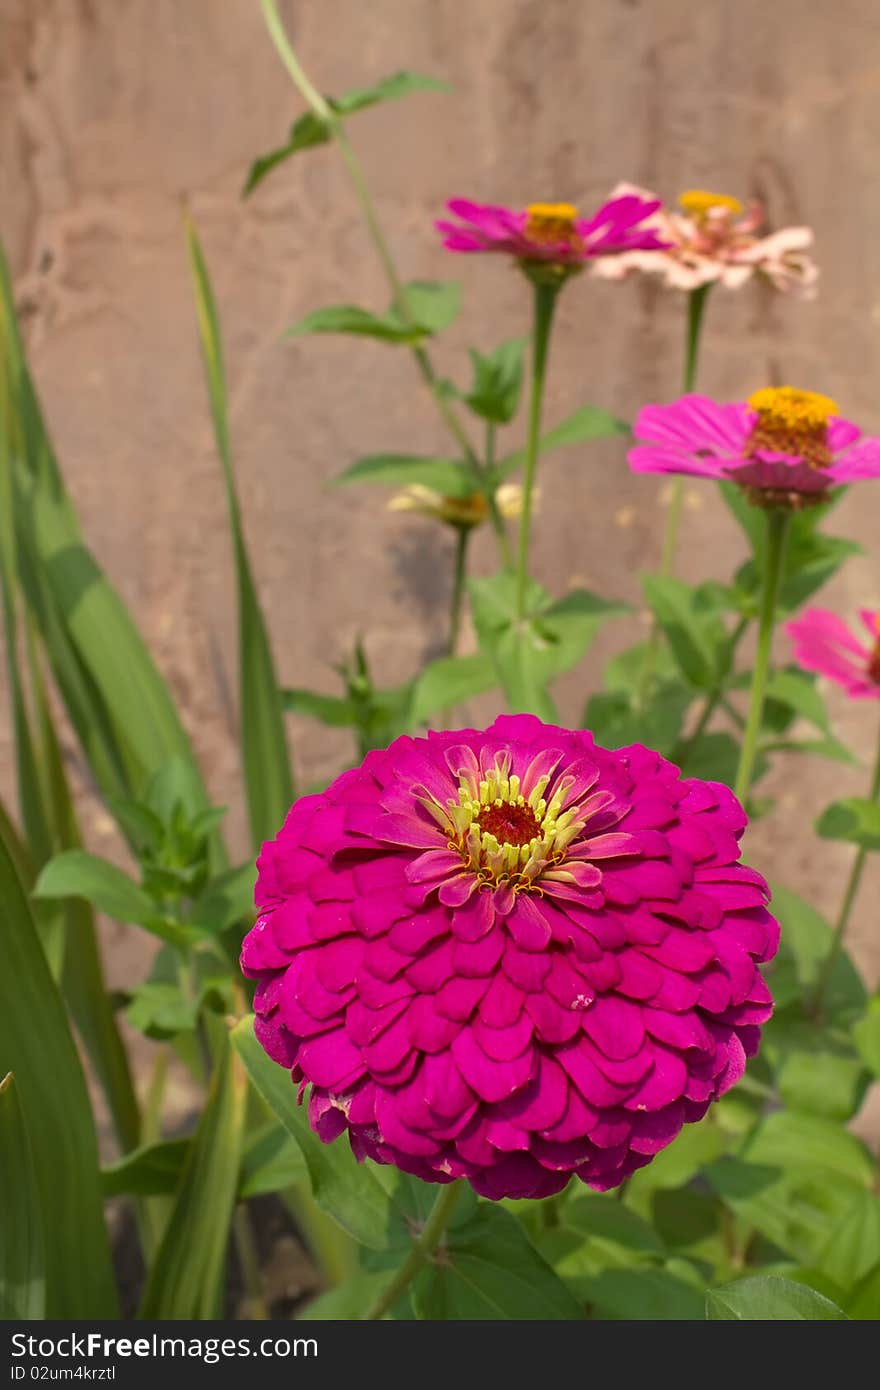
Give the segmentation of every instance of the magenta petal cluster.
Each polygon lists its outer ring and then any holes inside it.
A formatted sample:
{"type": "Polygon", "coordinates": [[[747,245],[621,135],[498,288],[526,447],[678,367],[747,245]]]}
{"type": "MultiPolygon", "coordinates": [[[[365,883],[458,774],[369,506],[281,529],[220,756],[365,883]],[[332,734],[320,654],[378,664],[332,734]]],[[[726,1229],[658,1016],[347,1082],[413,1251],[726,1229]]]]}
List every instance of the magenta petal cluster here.
{"type": "Polygon", "coordinates": [[[859,616],[869,636],[868,643],[832,611],[820,608],[809,608],[797,619],[786,624],[786,630],[793,642],[796,661],[806,669],[827,677],[841,685],[850,697],[880,699],[880,610],[861,609],[859,616]]]}
{"type": "Polygon", "coordinates": [[[502,252],[525,262],[549,262],[557,265],[576,266],[594,258],[630,251],[661,249],[667,244],[654,227],[644,224],[660,206],[659,199],[628,192],[605,202],[590,218],[580,218],[573,207],[565,204],[533,204],[523,210],[477,203],[464,199],[449,200],[447,208],[459,221],[440,220],[435,223],[447,249],[458,252],[502,252]]]}
{"type": "Polygon", "coordinates": [[[800,505],[822,500],[833,486],[880,477],[880,438],[862,436],[859,426],[839,416],[801,430],[791,428],[785,413],[786,397],[811,396],[785,387],[756,393],[752,400],[771,394],[781,396],[783,408],[775,421],[770,411],[758,411],[749,402],[722,404],[700,394],[688,394],[667,405],[647,405],[639,411],[633,432],[638,442],[628,453],[629,466],[636,472],[686,475],[735,482],[756,501],[774,505],[800,505]]]}
{"type": "Polygon", "coordinates": [[[573,1174],[598,1190],[612,1187],[646,1163],[740,1078],[773,1004],[757,965],[773,956],[779,936],[762,876],[738,861],[746,815],[727,786],[681,777],[677,768],[641,744],[608,752],[586,731],[567,731],[524,715],[499,717],[490,728],[401,738],[337,779],[325,792],[296,802],[277,839],[264,845],[258,864],[258,920],[242,946],[242,969],[255,980],[256,1033],[265,1049],[310,1094],[309,1121],[328,1142],[347,1131],[354,1153],[440,1183],[464,1177],[485,1197],[544,1197],[562,1190],[573,1174]]]}

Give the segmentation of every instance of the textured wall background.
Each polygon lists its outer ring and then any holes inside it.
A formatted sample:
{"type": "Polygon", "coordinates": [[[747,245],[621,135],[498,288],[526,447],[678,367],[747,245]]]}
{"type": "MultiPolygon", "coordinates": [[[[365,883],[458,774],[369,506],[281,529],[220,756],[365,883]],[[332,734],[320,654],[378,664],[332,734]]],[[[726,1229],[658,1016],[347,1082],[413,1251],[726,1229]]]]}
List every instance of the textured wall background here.
{"type": "MultiPolygon", "coordinates": [[[[301,108],[267,38],[255,0],[0,0],[0,231],[13,262],[35,373],[87,536],[136,616],[180,702],[218,800],[232,805],[232,825],[244,848],[239,772],[233,732],[234,596],[224,501],[208,421],[181,230],[180,203],[187,198],[203,238],[222,313],[232,398],[232,422],[248,535],[284,682],[335,688],[330,665],[364,632],[377,670],[389,683],[410,673],[443,634],[450,567],[445,535],[386,511],[380,491],[328,492],[326,481],[361,454],[383,450],[445,451],[446,440],[405,353],[355,339],[279,341],[283,328],[313,308],[342,300],[383,308],[388,296],[338,160],[328,148],[297,157],[245,203],[238,196],[251,158],[276,144],[301,108]]],[[[425,94],[362,115],[351,128],[406,277],[462,279],[466,309],[437,352],[442,370],[453,370],[468,342],[486,348],[525,327],[527,303],[522,282],[499,262],[448,258],[430,225],[450,194],[518,204],[549,196],[591,207],[622,177],[650,185],[668,198],[694,184],[764,199],[772,224],[811,223],[824,276],[816,304],[790,304],[769,293],[716,294],[709,307],[702,386],[736,397],[772,378],[827,391],[869,429],[879,432],[880,190],[875,167],[880,125],[880,25],[874,0],[842,0],[832,9],[789,0],[694,4],[686,0],[295,0],[282,7],[302,60],[323,91],[344,92],[405,66],[450,79],[455,95],[425,94]]],[[[549,420],[591,400],[631,418],[640,403],[678,392],[684,305],[674,294],[634,282],[619,286],[580,282],[564,295],[550,378],[549,420]]],[[[658,485],[627,473],[618,444],[558,453],[545,463],[535,566],[554,592],[579,581],[638,602],[637,573],[659,554],[658,485]]],[[[803,834],[831,796],[864,790],[866,772],[790,762],[775,775],[776,816],[752,836],[751,858],[831,911],[840,893],[849,854],[803,834]]],[[[871,547],[823,595],[843,612],[880,600],[880,488],[866,486],[843,501],[835,522],[871,547]]],[[[682,572],[725,577],[740,555],[740,536],[708,487],[691,489],[682,572]]],[[[337,767],[341,744],[293,722],[298,771],[306,782],[337,767]]],[[[607,652],[635,635],[619,624],[562,690],[565,717],[576,720],[607,652]]],[[[853,922],[853,940],[873,977],[879,971],[876,865],[853,922]]],[[[869,757],[878,709],[856,709],[833,695],[838,731],[869,757]]],[[[93,807],[87,818],[95,848],[109,845],[109,822],[93,807]]],[[[3,719],[3,786],[11,787],[8,719],[3,719]]]]}

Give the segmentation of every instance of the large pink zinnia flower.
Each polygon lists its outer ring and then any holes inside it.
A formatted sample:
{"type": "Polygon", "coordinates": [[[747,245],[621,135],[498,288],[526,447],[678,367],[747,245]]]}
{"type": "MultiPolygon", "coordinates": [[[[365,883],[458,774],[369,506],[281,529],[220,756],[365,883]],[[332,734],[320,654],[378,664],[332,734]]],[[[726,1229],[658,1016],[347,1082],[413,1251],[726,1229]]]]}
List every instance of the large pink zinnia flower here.
{"type": "Polygon", "coordinates": [[[611,1187],[649,1160],[741,1077],[772,1004],[756,964],[773,956],[779,936],[762,876],[739,863],[739,839],[747,818],[727,786],[682,777],[674,766],[640,744],[612,752],[596,746],[590,733],[566,731],[523,715],[501,717],[489,728],[401,738],[293,807],[279,836],[261,850],[256,898],[261,912],[242,949],[242,969],[256,980],[256,1030],[265,1050],[311,1092],[310,1123],[326,1142],[347,1130],[354,1153],[440,1183],[462,1177],[485,1197],[543,1197],[563,1189],[572,1174],[600,1190],[611,1187]]]}
{"type": "Polygon", "coordinates": [[[871,639],[869,646],[831,610],[810,607],[799,618],[786,624],[786,631],[794,643],[796,660],[804,668],[828,677],[842,686],[850,697],[880,699],[880,610],[861,610],[859,615],[871,639]]]}
{"type": "Polygon", "coordinates": [[[459,252],[498,252],[508,254],[525,263],[549,263],[575,271],[589,260],[630,250],[659,248],[667,245],[663,238],[644,221],[661,206],[659,199],[628,192],[605,203],[588,219],[580,218],[572,205],[564,203],[534,203],[522,211],[457,199],[448,202],[447,207],[461,222],[437,221],[435,225],[442,235],[447,249],[459,252]]]}
{"type": "MultiPolygon", "coordinates": [[[[747,210],[737,198],[704,190],[691,190],[680,195],[681,213],[661,206],[652,216],[649,224],[666,244],[662,251],[631,250],[618,257],[597,262],[593,272],[603,278],[620,279],[635,271],[660,275],[667,286],[690,291],[718,282],[729,289],[738,289],[754,276],[759,276],[779,291],[805,298],[813,297],[819,271],[808,253],[814,239],[809,227],[787,227],[769,235],[758,235],[766,217],[760,204],[752,203],[747,210]]],[[[619,184],[611,197],[630,194],[650,201],[657,195],[635,185],[619,184]]]]}
{"type": "Polygon", "coordinates": [[[630,466],[635,472],[676,473],[720,480],[730,479],[742,487],[752,501],[768,507],[798,508],[824,500],[833,486],[880,476],[880,438],[862,436],[857,425],[838,416],[836,402],[816,393],[782,387],[761,389],[743,403],[721,404],[701,395],[689,394],[670,404],[645,406],[639,413],[633,431],[639,443],[627,453],[630,466]]]}

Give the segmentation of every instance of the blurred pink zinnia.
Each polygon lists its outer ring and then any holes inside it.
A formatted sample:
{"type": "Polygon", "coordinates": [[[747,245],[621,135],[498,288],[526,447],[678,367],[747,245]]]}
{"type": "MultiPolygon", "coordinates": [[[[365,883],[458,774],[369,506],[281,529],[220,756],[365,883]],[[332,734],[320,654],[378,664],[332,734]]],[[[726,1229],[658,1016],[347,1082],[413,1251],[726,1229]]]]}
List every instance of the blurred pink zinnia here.
{"type": "Polygon", "coordinates": [[[347,1130],[354,1153],[440,1183],[463,1177],[486,1197],[544,1197],[562,1189],[573,1174],[597,1189],[611,1188],[644,1164],[739,1079],[773,1005],[756,963],[773,957],[779,935],[763,877],[738,861],[746,815],[727,786],[681,777],[677,768],[641,745],[606,751],[586,732],[569,732],[523,715],[500,717],[490,728],[404,737],[293,806],[277,839],[262,846],[256,895],[261,914],[242,946],[242,969],[255,980],[256,1033],[268,1054],[291,1072],[301,1096],[310,1082],[309,1121],[328,1143],[347,1130]]]}
{"type": "MultiPolygon", "coordinates": [[[[808,226],[789,227],[767,235],[758,235],[765,218],[761,204],[753,203],[746,210],[737,198],[701,190],[692,190],[680,195],[681,213],[662,207],[650,218],[650,225],[666,244],[664,251],[629,251],[613,260],[598,261],[593,273],[607,279],[621,279],[632,271],[660,274],[667,286],[691,291],[717,282],[732,290],[740,287],[757,274],[777,289],[806,299],[813,296],[819,271],[808,253],[814,237],[808,226]]],[[[656,195],[635,185],[619,184],[611,196],[632,195],[651,201],[656,195]]]]}
{"type": "Polygon", "coordinates": [[[859,615],[871,639],[868,645],[831,610],[810,607],[801,617],[786,624],[786,631],[794,643],[796,660],[804,668],[828,677],[842,686],[850,697],[880,699],[880,610],[861,610],[859,615]]]}
{"type": "Polygon", "coordinates": [[[691,393],[667,405],[650,405],[640,409],[633,432],[639,443],[627,453],[630,466],[635,472],[672,473],[736,482],[758,505],[796,509],[824,500],[833,486],[880,476],[880,438],[863,436],[855,424],[838,416],[836,402],[816,393],[781,387],[758,390],[744,403],[720,404],[707,397],[691,393]]]}
{"type": "Polygon", "coordinates": [[[497,206],[479,204],[463,199],[452,199],[446,206],[461,222],[437,221],[435,225],[442,235],[447,249],[459,252],[498,252],[508,254],[525,263],[549,263],[573,271],[589,260],[630,250],[660,248],[667,242],[644,222],[660,205],[659,198],[629,192],[604,203],[591,218],[580,218],[575,207],[565,203],[535,203],[520,211],[497,206]]]}

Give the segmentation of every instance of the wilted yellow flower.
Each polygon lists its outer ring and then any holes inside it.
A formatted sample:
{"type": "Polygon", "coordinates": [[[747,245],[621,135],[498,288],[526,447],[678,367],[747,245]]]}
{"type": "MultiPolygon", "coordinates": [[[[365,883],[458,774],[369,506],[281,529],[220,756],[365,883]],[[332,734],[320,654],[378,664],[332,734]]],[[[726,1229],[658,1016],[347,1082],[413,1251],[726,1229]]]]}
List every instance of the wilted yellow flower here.
{"type": "MultiPolygon", "coordinates": [[[[423,485],[413,484],[393,496],[388,504],[389,510],[410,512],[429,517],[456,528],[471,528],[481,525],[489,517],[489,503],[484,493],[478,491],[462,496],[449,496],[423,485]]],[[[506,518],[517,518],[522,512],[522,486],[516,483],[505,483],[498,488],[495,494],[499,512],[506,518]]]]}

